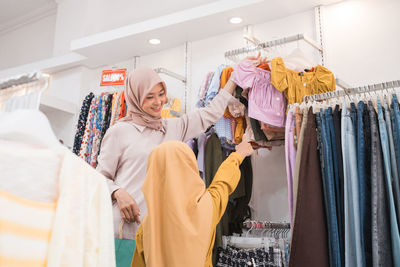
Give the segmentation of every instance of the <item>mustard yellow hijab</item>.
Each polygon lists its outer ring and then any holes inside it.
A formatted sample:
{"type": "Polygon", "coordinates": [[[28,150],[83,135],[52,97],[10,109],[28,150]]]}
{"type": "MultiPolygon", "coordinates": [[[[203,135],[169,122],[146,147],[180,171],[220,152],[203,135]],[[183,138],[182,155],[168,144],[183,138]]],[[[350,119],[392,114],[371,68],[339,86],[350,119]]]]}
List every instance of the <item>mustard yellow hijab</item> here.
{"type": "Polygon", "coordinates": [[[142,222],[143,234],[143,246],[146,266],[153,267],[189,267],[204,266],[211,236],[211,227],[213,208],[211,195],[207,192],[203,181],[200,177],[195,156],[189,146],[179,141],[168,141],[156,147],[149,156],[146,179],[142,188],[148,207],[148,213],[142,222]]]}

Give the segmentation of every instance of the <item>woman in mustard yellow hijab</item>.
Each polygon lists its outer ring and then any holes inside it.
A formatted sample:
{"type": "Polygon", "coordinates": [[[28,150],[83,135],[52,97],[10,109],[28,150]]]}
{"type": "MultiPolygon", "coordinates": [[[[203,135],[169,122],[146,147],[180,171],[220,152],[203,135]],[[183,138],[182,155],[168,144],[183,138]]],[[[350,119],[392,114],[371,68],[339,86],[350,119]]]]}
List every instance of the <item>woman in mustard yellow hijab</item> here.
{"type": "Polygon", "coordinates": [[[168,141],[156,147],[149,156],[146,179],[142,188],[148,207],[148,212],[136,235],[136,245],[132,263],[132,267],[197,267],[212,266],[212,252],[215,236],[215,229],[226,208],[229,195],[235,190],[240,178],[240,171],[239,167],[244,158],[252,154],[253,150],[250,144],[245,140],[235,148],[237,149],[220,166],[209,188],[205,188],[205,184],[199,175],[198,167],[194,153],[186,143],[175,141],[168,141]]]}

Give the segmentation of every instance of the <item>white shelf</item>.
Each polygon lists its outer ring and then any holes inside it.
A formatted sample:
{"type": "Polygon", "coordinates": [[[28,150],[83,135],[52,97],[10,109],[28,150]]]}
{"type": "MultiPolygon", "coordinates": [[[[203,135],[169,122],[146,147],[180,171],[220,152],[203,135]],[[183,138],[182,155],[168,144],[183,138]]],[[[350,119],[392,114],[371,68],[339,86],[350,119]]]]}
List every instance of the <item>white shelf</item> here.
{"type": "Polygon", "coordinates": [[[310,10],[316,6],[335,3],[341,0],[305,0],[300,2],[291,0],[220,0],[211,3],[192,8],[129,25],[108,31],[73,40],[71,43],[71,51],[78,53],[89,58],[85,65],[93,68],[131,58],[135,56],[140,56],[156,52],[181,45],[187,41],[193,41],[236,30],[242,29],[243,24],[235,25],[228,23],[229,17],[240,16],[243,20],[245,25],[262,23],[271,20],[310,10]],[[157,38],[161,40],[161,44],[154,46],[148,44],[148,39],[157,38]]]}
{"type": "Polygon", "coordinates": [[[40,71],[44,73],[52,74],[61,71],[74,67],[82,65],[87,58],[79,54],[73,52],[64,55],[50,58],[23,65],[3,70],[0,71],[0,78],[6,78],[11,77],[22,74],[35,72],[36,71],[40,71]]]}
{"type": "Polygon", "coordinates": [[[78,108],[76,104],[73,103],[56,97],[48,94],[43,94],[41,98],[41,106],[46,106],[44,107],[49,108],[68,113],[74,115],[78,112],[78,108]]]}

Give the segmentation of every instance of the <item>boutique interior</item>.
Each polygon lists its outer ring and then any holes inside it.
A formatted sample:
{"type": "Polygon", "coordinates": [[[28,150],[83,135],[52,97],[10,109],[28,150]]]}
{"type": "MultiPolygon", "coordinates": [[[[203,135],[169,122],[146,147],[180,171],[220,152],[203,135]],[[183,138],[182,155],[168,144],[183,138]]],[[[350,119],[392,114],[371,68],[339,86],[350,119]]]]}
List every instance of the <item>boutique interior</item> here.
{"type": "MultiPolygon", "coordinates": [[[[60,260],[65,259],[68,266],[115,266],[115,255],[104,251],[114,248],[114,238],[83,232],[89,216],[64,214],[34,213],[36,223],[19,228],[13,222],[21,223],[30,218],[7,215],[18,210],[25,211],[20,201],[13,203],[13,195],[31,201],[59,200],[56,205],[65,205],[66,211],[76,205],[89,209],[87,201],[80,199],[86,187],[96,185],[78,177],[95,177],[103,139],[107,131],[127,115],[126,77],[136,69],[146,67],[153,69],[166,84],[168,101],[161,110],[163,119],[178,119],[208,106],[229,80],[235,81],[234,104],[229,105],[221,118],[200,135],[183,141],[193,149],[204,186],[209,187],[219,166],[245,137],[256,151],[242,162],[240,183],[230,197],[224,214],[217,228],[212,253],[213,266],[400,266],[400,112],[399,108],[400,86],[400,48],[399,0],[271,0],[252,0],[132,1],[55,0],[23,1],[18,5],[11,0],[5,0],[0,7],[0,145],[0,185],[0,214],[0,266],[61,266],[60,260]],[[79,163],[71,159],[60,171],[52,155],[44,153],[34,157],[15,155],[15,142],[36,143],[44,145],[60,142],[79,163]],[[83,244],[85,238],[101,244],[101,257],[96,257],[97,265],[80,249],[78,253],[87,259],[86,265],[61,252],[64,238],[56,231],[69,231],[81,237],[71,243],[65,242],[64,247],[83,244]],[[44,234],[51,235],[44,250],[26,240],[39,233],[30,234],[25,230],[40,224],[49,224],[44,234]],[[75,174],[65,166],[80,169],[64,190],[49,182],[56,172],[75,174]],[[254,67],[246,58],[258,56],[265,58],[265,63],[254,67]],[[39,265],[21,265],[26,257],[30,263],[42,252],[39,265]],[[80,219],[81,231],[61,223],[64,219],[68,224],[80,219]],[[23,180],[35,177],[44,176],[39,183],[23,180]],[[19,114],[14,112],[26,109],[32,112],[19,114]],[[67,199],[78,197],[72,205],[67,199]]],[[[115,227],[95,222],[92,231],[114,232],[115,227]]],[[[112,225],[112,210],[109,202],[99,209],[111,209],[102,213],[112,225]]],[[[66,179],[60,176],[60,185],[66,179]]]]}

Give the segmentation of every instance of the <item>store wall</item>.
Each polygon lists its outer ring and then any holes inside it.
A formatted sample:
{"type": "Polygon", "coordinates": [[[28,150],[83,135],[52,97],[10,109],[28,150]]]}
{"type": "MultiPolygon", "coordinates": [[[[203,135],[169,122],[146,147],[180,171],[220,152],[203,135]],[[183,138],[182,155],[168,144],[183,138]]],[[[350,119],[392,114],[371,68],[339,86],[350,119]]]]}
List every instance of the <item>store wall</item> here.
{"type": "Polygon", "coordinates": [[[29,24],[10,32],[0,35],[0,70],[13,67],[48,58],[52,56],[54,36],[55,34],[55,27],[56,15],[52,15],[43,18],[33,23],[29,24]]]}
{"type": "Polygon", "coordinates": [[[399,21],[400,7],[400,1],[396,0],[352,0],[325,7],[324,12],[324,30],[327,65],[337,76],[352,86],[356,86],[400,79],[400,70],[398,61],[400,60],[400,25],[399,21]]]}

